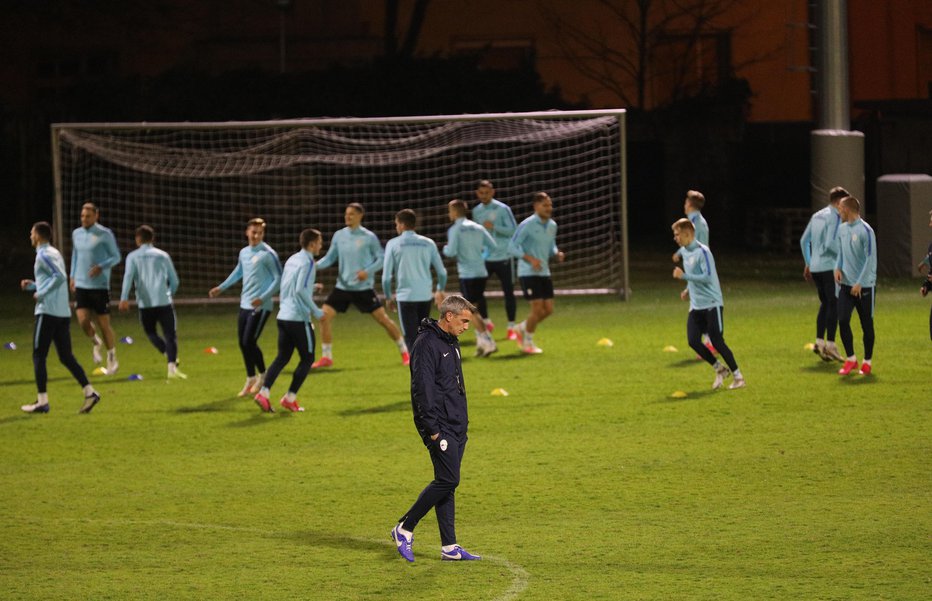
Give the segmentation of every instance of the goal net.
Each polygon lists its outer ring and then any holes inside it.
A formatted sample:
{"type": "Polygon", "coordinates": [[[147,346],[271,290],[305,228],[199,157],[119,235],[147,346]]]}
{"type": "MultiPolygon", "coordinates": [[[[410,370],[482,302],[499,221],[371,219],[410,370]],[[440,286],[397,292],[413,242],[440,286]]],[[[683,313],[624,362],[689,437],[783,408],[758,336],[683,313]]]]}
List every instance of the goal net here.
{"type": "MultiPolygon", "coordinates": [[[[224,279],[235,265],[238,250],[245,244],[245,224],[251,217],[262,217],[268,222],[266,240],[285,259],[298,249],[298,232],[312,226],[324,233],[325,250],[333,233],[344,226],[342,217],[346,203],[361,202],[367,211],[363,225],[377,234],[383,244],[395,235],[393,215],[404,207],[418,211],[418,231],[442,245],[446,240],[448,200],[461,197],[473,207],[478,180],[492,180],[498,199],[510,205],[518,222],[532,213],[532,195],[545,190],[554,200],[554,219],[559,225],[557,242],[567,261],[552,268],[557,293],[601,293],[628,296],[626,212],[624,188],[624,111],[579,111],[367,119],[317,119],[255,122],[184,123],[54,124],[52,128],[56,240],[66,257],[70,254],[70,232],[77,227],[81,204],[91,201],[101,208],[101,223],[112,229],[124,254],[134,248],[133,234],[137,225],[148,224],[156,229],[156,245],[171,253],[181,280],[178,299],[206,298],[207,290],[224,279]]],[[[329,289],[335,281],[335,269],[320,271],[317,279],[329,289]]],[[[456,269],[450,262],[448,291],[456,289],[456,269]]],[[[114,269],[114,291],[119,289],[123,267],[114,269]]],[[[499,281],[492,278],[488,285],[495,295],[499,281]]]]}

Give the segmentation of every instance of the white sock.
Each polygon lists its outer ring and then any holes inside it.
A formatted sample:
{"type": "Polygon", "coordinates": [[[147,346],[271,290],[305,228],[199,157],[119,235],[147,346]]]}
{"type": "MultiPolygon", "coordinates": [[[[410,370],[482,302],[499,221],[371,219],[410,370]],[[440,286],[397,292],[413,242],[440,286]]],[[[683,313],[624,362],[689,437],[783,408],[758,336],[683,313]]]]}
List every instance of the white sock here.
{"type": "Polygon", "coordinates": [[[265,376],[265,372],[260,372],[262,373],[257,374],[256,379],[257,382],[264,382],[265,376]]]}
{"type": "Polygon", "coordinates": [[[332,343],[322,343],[321,346],[322,353],[322,357],[331,358],[332,360],[332,343]]]}
{"type": "Polygon", "coordinates": [[[37,403],[41,405],[48,404],[48,396],[47,392],[43,393],[38,393],[37,398],[37,403]]]}
{"type": "Polygon", "coordinates": [[[408,350],[405,341],[403,337],[399,337],[395,342],[398,348],[400,353],[404,353],[408,352],[408,350]]]}
{"type": "Polygon", "coordinates": [[[88,397],[92,395],[96,392],[92,385],[89,384],[83,387],[85,397],[88,397]]]}
{"type": "Polygon", "coordinates": [[[525,346],[529,346],[533,345],[533,333],[525,331],[524,340],[524,342],[525,346]]]}
{"type": "Polygon", "coordinates": [[[857,361],[855,355],[852,355],[848,357],[847,356],[846,361],[855,362],[857,361]]]}
{"type": "Polygon", "coordinates": [[[264,386],[259,390],[259,395],[260,395],[267,398],[270,394],[270,390],[268,387],[264,386]]]}
{"type": "Polygon", "coordinates": [[[442,551],[448,553],[453,551],[458,545],[454,544],[452,545],[446,545],[442,546],[442,551]]]}
{"type": "Polygon", "coordinates": [[[862,364],[871,365],[871,359],[865,359],[862,364]]]}
{"type": "Polygon", "coordinates": [[[399,524],[397,531],[409,541],[412,540],[413,534],[413,532],[404,529],[402,525],[403,524],[399,524]]]}
{"type": "Polygon", "coordinates": [[[95,346],[98,346],[103,344],[103,342],[99,335],[95,334],[93,337],[93,342],[95,346]]]}
{"type": "Polygon", "coordinates": [[[173,362],[169,362],[168,365],[168,373],[175,373],[177,369],[177,365],[173,362]]]}
{"type": "Polygon", "coordinates": [[[718,371],[725,367],[721,362],[717,360],[713,366],[714,370],[718,371]]]}
{"type": "Polygon", "coordinates": [[[821,338],[817,338],[815,343],[817,348],[820,348],[824,346],[825,344],[825,340],[821,338]]]}
{"type": "Polygon", "coordinates": [[[514,329],[516,324],[513,321],[509,321],[508,324],[508,329],[514,329]]]}
{"type": "Polygon", "coordinates": [[[108,361],[112,361],[111,362],[116,360],[116,349],[114,348],[112,349],[108,349],[107,354],[108,361]]]}
{"type": "Polygon", "coordinates": [[[290,402],[294,402],[296,399],[296,393],[294,392],[288,391],[285,396],[286,399],[290,402]]]}
{"type": "Polygon", "coordinates": [[[835,341],[826,341],[825,344],[826,348],[835,349],[836,347],[835,341]]]}
{"type": "Polygon", "coordinates": [[[739,380],[743,379],[743,375],[741,373],[740,369],[736,369],[733,373],[735,380],[739,380]]]}

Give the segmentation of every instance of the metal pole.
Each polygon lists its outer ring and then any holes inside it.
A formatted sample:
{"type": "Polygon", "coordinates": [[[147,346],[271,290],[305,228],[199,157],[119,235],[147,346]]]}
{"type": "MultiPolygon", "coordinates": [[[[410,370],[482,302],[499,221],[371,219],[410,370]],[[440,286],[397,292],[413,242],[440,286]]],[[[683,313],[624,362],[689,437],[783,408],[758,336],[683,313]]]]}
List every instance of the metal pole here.
{"type": "Polygon", "coordinates": [[[821,0],[819,32],[820,47],[819,74],[819,129],[838,130],[850,130],[848,64],[847,15],[846,0],[821,0]]]}
{"type": "Polygon", "coordinates": [[[629,260],[628,251],[628,218],[627,197],[626,140],[626,113],[618,114],[620,154],[620,172],[621,176],[620,187],[621,218],[622,269],[621,296],[622,300],[630,300],[629,260]]]}
{"type": "Polygon", "coordinates": [[[63,255],[65,254],[64,243],[63,207],[61,173],[59,129],[54,126],[51,129],[51,142],[54,202],[53,207],[53,228],[55,239],[55,246],[61,250],[63,255]]]}

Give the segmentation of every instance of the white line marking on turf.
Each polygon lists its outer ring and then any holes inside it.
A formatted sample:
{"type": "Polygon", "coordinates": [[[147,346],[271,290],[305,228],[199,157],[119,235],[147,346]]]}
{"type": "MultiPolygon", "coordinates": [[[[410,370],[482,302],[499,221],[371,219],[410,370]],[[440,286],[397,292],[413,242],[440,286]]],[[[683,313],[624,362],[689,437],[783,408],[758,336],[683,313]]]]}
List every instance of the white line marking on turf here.
{"type": "MultiPolygon", "coordinates": [[[[78,518],[59,517],[54,519],[60,521],[91,522],[133,525],[157,525],[194,530],[213,530],[241,532],[267,536],[280,535],[283,531],[278,531],[247,527],[205,523],[179,522],[171,520],[115,519],[78,518]]],[[[512,575],[512,582],[508,589],[499,596],[490,601],[512,601],[518,597],[527,589],[529,582],[529,573],[522,567],[504,558],[490,555],[483,555],[483,561],[504,566],[512,575]]],[[[394,543],[377,539],[348,536],[347,538],[361,542],[378,543],[392,548],[394,543]]]]}

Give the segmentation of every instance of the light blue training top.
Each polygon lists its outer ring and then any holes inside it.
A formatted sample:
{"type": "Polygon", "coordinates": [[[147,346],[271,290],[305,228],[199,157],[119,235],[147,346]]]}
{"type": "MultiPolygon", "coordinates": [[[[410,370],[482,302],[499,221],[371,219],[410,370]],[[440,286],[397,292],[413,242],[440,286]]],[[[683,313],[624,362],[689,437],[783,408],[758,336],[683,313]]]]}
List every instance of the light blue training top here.
{"type": "Polygon", "coordinates": [[[543,222],[536,214],[532,214],[519,224],[509,246],[511,255],[522,259],[518,262],[518,277],[525,277],[540,276],[545,277],[550,277],[549,259],[558,253],[556,242],[557,225],[551,218],[543,222]],[[535,271],[529,262],[522,258],[526,254],[531,255],[541,261],[541,269],[535,271]]]}
{"type": "Polygon", "coordinates": [[[491,233],[496,245],[495,249],[491,251],[486,259],[488,261],[503,261],[512,259],[508,249],[509,243],[516,229],[517,224],[511,208],[505,203],[493,198],[486,205],[479,201],[472,210],[472,220],[484,227],[487,220],[492,223],[491,233]]]}
{"type": "Polygon", "coordinates": [[[313,255],[306,250],[301,250],[290,257],[286,262],[281,280],[280,305],[277,320],[307,322],[313,314],[316,319],[325,315],[313,300],[313,294],[316,277],[316,265],[313,255]]]}
{"type": "Polygon", "coordinates": [[[126,264],[120,301],[128,301],[131,288],[135,285],[137,305],[142,309],[172,305],[172,299],[179,286],[179,279],[169,254],[147,242],[127,255],[126,264]]]}
{"type": "Polygon", "coordinates": [[[348,291],[358,291],[374,289],[375,280],[374,275],[382,266],[384,253],[377,236],[365,227],[360,226],[356,228],[345,227],[333,234],[327,254],[317,264],[318,269],[324,269],[338,263],[339,269],[336,288],[348,291]],[[368,274],[365,280],[357,280],[358,271],[364,271],[368,274]]]}
{"type": "Polygon", "coordinates": [[[813,214],[800,240],[800,245],[805,262],[811,272],[824,272],[833,270],[837,259],[837,237],[841,224],[841,220],[838,210],[834,207],[829,205],[813,214]]]}
{"type": "Polygon", "coordinates": [[[839,229],[837,244],[838,252],[835,269],[840,270],[842,274],[842,284],[849,286],[859,285],[864,288],[875,286],[877,269],[877,252],[875,234],[870,225],[859,218],[852,222],[843,224],[839,229]]]}
{"type": "Polygon", "coordinates": [[[467,279],[486,278],[488,274],[485,264],[486,259],[495,248],[495,240],[485,227],[465,217],[458,217],[447,232],[448,243],[443,247],[443,255],[457,260],[457,270],[460,279],[467,279]]]}
{"type": "Polygon", "coordinates": [[[239,308],[253,310],[252,301],[257,298],[262,300],[261,310],[270,312],[273,308],[273,296],[279,289],[282,270],[278,255],[271,246],[264,242],[253,246],[245,246],[239,253],[237,265],[227,278],[218,287],[225,291],[234,284],[242,280],[241,301],[239,308]]]}
{"type": "Polygon", "coordinates": [[[57,317],[70,317],[71,313],[69,302],[68,277],[66,276],[64,260],[60,252],[48,243],[43,243],[36,248],[36,258],[34,266],[34,283],[27,286],[26,290],[35,291],[36,297],[35,315],[44,314],[57,317]]]}
{"type": "Polygon", "coordinates": [[[687,283],[689,294],[691,310],[702,310],[723,306],[723,297],[716,269],[715,262],[709,247],[693,239],[689,245],[681,247],[683,263],[684,279],[687,283]]]}
{"type": "Polygon", "coordinates": [[[72,232],[72,251],[70,277],[74,279],[77,288],[88,289],[101,289],[108,290],[110,286],[110,277],[112,268],[120,263],[121,255],[115,237],[111,230],[95,222],[90,228],[79,227],[72,232]],[[87,273],[94,265],[101,267],[102,272],[92,279],[87,273]]]}
{"type": "Polygon", "coordinates": [[[709,229],[707,221],[705,220],[700,211],[692,211],[686,213],[686,217],[693,223],[695,231],[695,239],[704,245],[709,246],[709,229]]]}
{"type": "Polygon", "coordinates": [[[385,249],[385,255],[382,273],[382,288],[386,297],[391,298],[393,277],[398,281],[395,291],[396,299],[400,302],[423,302],[432,300],[433,282],[430,271],[432,266],[437,276],[436,290],[441,291],[446,287],[447,272],[436,246],[432,240],[411,230],[407,230],[387,242],[385,249]]]}

